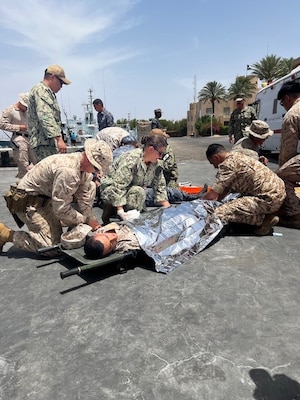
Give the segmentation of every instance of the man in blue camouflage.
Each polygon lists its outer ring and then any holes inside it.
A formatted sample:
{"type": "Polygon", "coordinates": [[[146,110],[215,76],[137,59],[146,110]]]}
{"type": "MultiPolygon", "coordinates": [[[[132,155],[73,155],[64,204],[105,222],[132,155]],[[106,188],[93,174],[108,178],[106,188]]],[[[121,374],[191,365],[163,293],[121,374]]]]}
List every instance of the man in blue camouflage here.
{"type": "Polygon", "coordinates": [[[93,102],[94,109],[98,112],[97,117],[98,127],[99,131],[100,131],[105,128],[114,126],[114,118],[112,114],[108,111],[105,108],[102,100],[100,99],[95,99],[93,102]]]}
{"type": "Polygon", "coordinates": [[[30,137],[30,144],[34,150],[37,161],[38,162],[48,156],[60,153],[66,153],[66,145],[62,137],[61,118],[60,109],[56,97],[56,93],[62,88],[63,84],[67,85],[71,83],[65,76],[64,70],[59,65],[50,65],[45,71],[43,81],[35,85],[31,90],[29,94],[28,115],[28,129],[30,137]]]}

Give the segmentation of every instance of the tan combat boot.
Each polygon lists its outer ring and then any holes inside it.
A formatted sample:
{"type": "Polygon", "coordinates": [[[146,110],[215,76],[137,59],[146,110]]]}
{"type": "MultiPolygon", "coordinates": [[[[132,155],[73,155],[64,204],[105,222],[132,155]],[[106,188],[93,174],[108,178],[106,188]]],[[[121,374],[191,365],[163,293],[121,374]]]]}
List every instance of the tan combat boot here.
{"type": "Polygon", "coordinates": [[[275,226],[279,221],[279,217],[272,214],[267,214],[269,215],[266,215],[263,222],[259,227],[254,230],[255,235],[261,236],[265,236],[270,234],[272,231],[273,226],[275,226]]]}
{"type": "Polygon", "coordinates": [[[2,223],[0,223],[0,252],[2,252],[3,247],[5,243],[12,242],[13,240],[14,231],[2,223]]]}

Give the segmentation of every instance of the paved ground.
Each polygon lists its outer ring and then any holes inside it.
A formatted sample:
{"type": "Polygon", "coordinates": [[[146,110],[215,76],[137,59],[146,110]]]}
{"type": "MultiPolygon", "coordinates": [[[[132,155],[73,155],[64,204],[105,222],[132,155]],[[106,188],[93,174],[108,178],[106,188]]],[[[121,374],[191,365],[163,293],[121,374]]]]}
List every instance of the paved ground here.
{"type": "MultiPolygon", "coordinates": [[[[155,273],[141,265],[133,267],[123,274],[119,274],[117,268],[101,270],[82,276],[74,276],[61,280],[59,273],[67,268],[57,260],[43,261],[6,245],[0,259],[1,289],[0,328],[0,398],[18,400],[104,400],[108,399],[167,400],[250,400],[292,400],[300,390],[299,331],[300,314],[299,309],[299,248],[300,232],[279,227],[274,229],[277,236],[259,237],[225,237],[168,275],[155,273]]],[[[195,184],[212,183],[216,172],[202,157],[209,142],[225,142],[225,138],[174,138],[169,141],[178,154],[181,181],[191,180],[195,184]]],[[[14,179],[16,169],[1,170],[0,193],[4,193],[14,179]]],[[[0,220],[16,227],[1,198],[0,220]]]]}

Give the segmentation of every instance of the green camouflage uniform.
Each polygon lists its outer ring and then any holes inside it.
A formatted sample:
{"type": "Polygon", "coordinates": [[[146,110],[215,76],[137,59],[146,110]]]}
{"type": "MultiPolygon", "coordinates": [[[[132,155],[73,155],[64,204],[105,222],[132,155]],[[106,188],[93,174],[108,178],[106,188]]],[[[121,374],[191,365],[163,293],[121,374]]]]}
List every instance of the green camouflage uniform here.
{"type": "Polygon", "coordinates": [[[256,113],[253,107],[250,106],[246,106],[243,110],[237,109],[234,110],[231,115],[228,127],[228,133],[230,138],[234,137],[234,143],[235,143],[243,137],[246,136],[245,133],[245,127],[250,126],[252,121],[257,119],[256,113]]]}
{"type": "Polygon", "coordinates": [[[55,93],[42,82],[34,86],[31,90],[29,95],[28,112],[28,129],[30,137],[30,143],[34,150],[38,162],[39,161],[50,155],[58,154],[55,137],[61,136],[61,116],[59,107],[55,93]]]}
{"type": "Polygon", "coordinates": [[[80,223],[85,223],[90,219],[95,219],[93,215],[92,208],[96,190],[94,182],[92,182],[92,174],[80,171],[81,153],[54,155],[46,158],[39,163],[24,176],[20,181],[18,185],[18,189],[24,190],[32,195],[32,199],[39,196],[45,196],[45,200],[43,204],[37,207],[29,204],[24,212],[17,212],[17,215],[21,221],[27,225],[29,232],[21,231],[16,231],[13,238],[13,242],[16,247],[33,252],[42,247],[51,246],[60,243],[60,238],[62,231],[62,223],[69,227],[74,227],[80,223]]]}
{"type": "Polygon", "coordinates": [[[167,201],[168,197],[166,191],[166,182],[163,173],[163,167],[158,163],[151,163],[147,166],[143,160],[143,149],[136,149],[121,155],[115,161],[113,165],[113,172],[108,176],[101,179],[100,191],[102,200],[106,203],[115,206],[125,206],[124,210],[135,209],[139,211],[143,210],[145,199],[145,188],[152,187],[154,191],[154,198],[155,202],[167,201]]]}
{"type": "Polygon", "coordinates": [[[231,152],[226,158],[218,167],[218,171],[216,180],[211,189],[219,194],[233,192],[240,193],[242,197],[230,201],[216,208],[215,211],[224,225],[229,222],[242,223],[252,225],[261,225],[266,214],[270,214],[279,210],[286,196],[284,182],[271,170],[255,159],[241,153],[235,152],[231,152]]]}
{"type": "Polygon", "coordinates": [[[159,164],[160,163],[162,162],[164,170],[164,174],[166,181],[167,186],[175,188],[179,187],[177,182],[179,174],[178,173],[178,169],[173,149],[168,144],[163,160],[158,160],[159,164]]]}

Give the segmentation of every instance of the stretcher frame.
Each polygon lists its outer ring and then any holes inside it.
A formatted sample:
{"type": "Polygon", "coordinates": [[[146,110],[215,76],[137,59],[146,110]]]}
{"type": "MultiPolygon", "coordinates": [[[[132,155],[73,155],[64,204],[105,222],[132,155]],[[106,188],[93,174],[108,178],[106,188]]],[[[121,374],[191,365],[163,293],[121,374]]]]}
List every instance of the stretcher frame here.
{"type": "Polygon", "coordinates": [[[122,253],[120,252],[115,252],[103,258],[97,259],[88,259],[85,254],[83,245],[79,248],[73,249],[64,249],[61,245],[57,245],[51,247],[39,249],[38,253],[43,253],[51,249],[60,249],[62,258],[68,257],[76,261],[79,265],[73,268],[66,271],[60,272],[61,279],[71,276],[76,274],[79,275],[83,272],[116,263],[120,263],[122,266],[119,270],[125,270],[124,263],[127,259],[131,259],[136,258],[139,250],[130,250],[122,253]]]}

